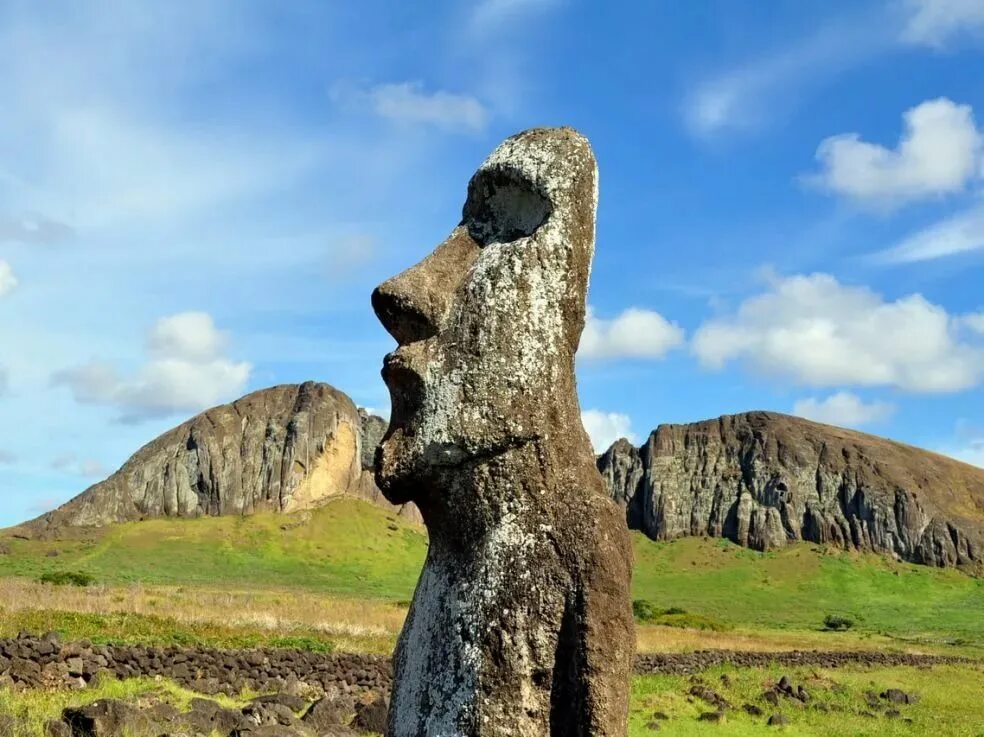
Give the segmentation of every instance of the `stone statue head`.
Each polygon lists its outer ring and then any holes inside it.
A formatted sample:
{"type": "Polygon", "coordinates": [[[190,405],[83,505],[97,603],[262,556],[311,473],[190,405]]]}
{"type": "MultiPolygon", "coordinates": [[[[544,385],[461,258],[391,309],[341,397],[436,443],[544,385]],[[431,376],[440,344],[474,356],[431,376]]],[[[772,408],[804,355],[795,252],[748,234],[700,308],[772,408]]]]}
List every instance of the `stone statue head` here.
{"type": "Polygon", "coordinates": [[[587,140],[570,128],[531,129],[507,139],[490,155],[470,180],[460,225],[421,262],[380,285],[372,295],[373,310],[400,346],[384,359],[383,376],[392,396],[391,425],[377,453],[377,483],[393,503],[418,502],[443,469],[493,457],[530,442],[555,441],[568,444],[568,453],[589,446],[582,427],[573,376],[573,361],[585,319],[585,301],[594,244],[598,168],[587,140]]]}

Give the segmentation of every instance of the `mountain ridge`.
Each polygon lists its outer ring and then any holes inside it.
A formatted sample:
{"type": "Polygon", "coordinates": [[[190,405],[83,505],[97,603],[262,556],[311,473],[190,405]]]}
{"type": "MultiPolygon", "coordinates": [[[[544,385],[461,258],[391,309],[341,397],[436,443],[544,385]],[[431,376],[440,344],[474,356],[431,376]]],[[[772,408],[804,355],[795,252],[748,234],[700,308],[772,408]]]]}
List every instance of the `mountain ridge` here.
{"type": "MultiPolygon", "coordinates": [[[[357,409],[349,397],[326,383],[309,382],[280,385],[252,392],[232,402],[205,410],[140,447],[117,471],[54,510],[17,527],[40,534],[66,527],[98,527],[120,522],[159,517],[188,517],[245,514],[261,511],[291,512],[316,506],[328,498],[345,493],[389,507],[374,484],[362,446],[377,442],[381,420],[357,409]]],[[[415,509],[406,507],[403,514],[414,518],[415,509]]]]}
{"type": "Polygon", "coordinates": [[[721,536],[758,550],[773,549],[795,539],[891,554],[900,559],[942,567],[956,566],[980,574],[984,568],[984,470],[945,456],[869,434],[773,412],[752,411],[688,424],[664,424],[656,428],[638,449],[622,438],[598,458],[598,466],[616,501],[625,506],[628,525],[657,540],[693,535],[721,536]]]}

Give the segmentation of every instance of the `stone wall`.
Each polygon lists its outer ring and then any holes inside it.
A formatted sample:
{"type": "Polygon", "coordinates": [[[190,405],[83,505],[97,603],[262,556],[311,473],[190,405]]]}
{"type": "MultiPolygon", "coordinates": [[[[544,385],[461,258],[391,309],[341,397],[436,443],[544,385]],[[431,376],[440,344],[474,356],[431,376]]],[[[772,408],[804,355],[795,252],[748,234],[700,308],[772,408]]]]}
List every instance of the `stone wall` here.
{"type": "MultiPolygon", "coordinates": [[[[325,654],[283,649],[225,650],[198,648],[96,645],[84,641],[62,643],[54,633],[38,637],[24,632],[19,637],[0,640],[0,684],[27,687],[85,687],[95,679],[108,676],[119,678],[162,676],[201,693],[238,695],[245,687],[260,692],[277,692],[303,684],[310,692],[356,697],[366,692],[387,693],[392,680],[389,657],[353,654],[325,654]]],[[[921,666],[973,662],[968,659],[903,653],[799,651],[776,653],[711,650],[686,653],[638,655],[634,666],[637,674],[690,674],[723,664],[746,667],[777,665],[792,667],[807,665],[832,668],[855,664],[887,666],[921,666]]]]}

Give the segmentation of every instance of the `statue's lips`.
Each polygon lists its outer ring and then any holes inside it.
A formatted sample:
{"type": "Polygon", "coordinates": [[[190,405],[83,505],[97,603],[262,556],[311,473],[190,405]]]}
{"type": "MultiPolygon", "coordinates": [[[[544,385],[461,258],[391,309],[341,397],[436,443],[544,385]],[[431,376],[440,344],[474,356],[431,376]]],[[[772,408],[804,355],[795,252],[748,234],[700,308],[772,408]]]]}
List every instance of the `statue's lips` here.
{"type": "Polygon", "coordinates": [[[403,425],[416,415],[421,405],[425,391],[422,374],[414,365],[420,362],[411,360],[412,348],[408,346],[403,346],[384,357],[382,372],[382,377],[390,392],[391,400],[391,427],[403,425]]]}
{"type": "Polygon", "coordinates": [[[388,354],[383,358],[382,377],[388,388],[406,390],[407,388],[403,382],[413,377],[419,380],[421,376],[411,366],[409,358],[401,348],[388,354]]]}

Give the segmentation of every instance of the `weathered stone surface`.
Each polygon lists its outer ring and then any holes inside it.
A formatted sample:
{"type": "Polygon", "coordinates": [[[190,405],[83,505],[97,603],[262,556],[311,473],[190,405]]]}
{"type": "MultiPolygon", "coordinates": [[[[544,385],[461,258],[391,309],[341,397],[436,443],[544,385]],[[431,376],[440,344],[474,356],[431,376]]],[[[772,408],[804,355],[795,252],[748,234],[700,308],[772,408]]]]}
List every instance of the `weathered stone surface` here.
{"type": "MultiPolygon", "coordinates": [[[[360,412],[346,395],[325,384],[310,382],[299,385],[283,385],[255,392],[232,403],[209,409],[145,445],[108,479],[93,486],[63,506],[26,525],[29,530],[52,533],[65,526],[97,526],[152,517],[194,517],[206,515],[247,514],[262,510],[288,512],[312,508],[339,494],[351,494],[388,506],[376,487],[365,459],[374,452],[382,420],[360,412]],[[372,442],[372,448],[364,449],[363,442],[372,442]]],[[[418,516],[412,506],[406,508],[406,516],[418,516]]]]}
{"type": "Polygon", "coordinates": [[[389,737],[505,735],[528,736],[625,735],[633,631],[629,593],[631,550],[621,510],[608,499],[581,423],[574,378],[574,356],[584,323],[586,291],[593,252],[597,182],[595,161],[587,141],[571,129],[536,129],[512,137],[499,146],[472,177],[460,225],[424,261],[380,286],[373,294],[373,308],[400,347],[385,359],[383,374],[393,399],[391,424],[378,454],[377,481],[391,503],[417,502],[430,534],[429,552],[395,656],[389,737]]]}
{"type": "Polygon", "coordinates": [[[865,434],[774,413],[752,412],[686,425],[660,425],[639,450],[620,440],[597,460],[613,498],[625,505],[628,525],[659,541],[689,535],[723,536],[759,551],[781,547],[791,540],[802,540],[891,554],[903,560],[937,566],[958,566],[975,573],[984,571],[984,470],[936,454],[865,434]]]}

